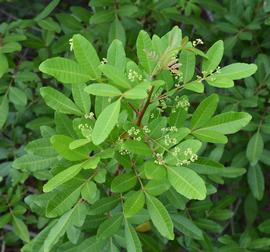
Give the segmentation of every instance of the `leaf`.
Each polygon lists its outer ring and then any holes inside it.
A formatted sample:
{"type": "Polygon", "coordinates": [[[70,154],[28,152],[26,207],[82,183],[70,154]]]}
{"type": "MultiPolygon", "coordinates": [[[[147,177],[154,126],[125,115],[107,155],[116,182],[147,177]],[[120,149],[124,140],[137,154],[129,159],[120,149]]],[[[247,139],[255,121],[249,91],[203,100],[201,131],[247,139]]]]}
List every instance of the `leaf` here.
{"type": "Polygon", "coordinates": [[[44,170],[49,168],[53,165],[58,161],[58,158],[55,156],[50,157],[33,155],[34,154],[26,154],[16,159],[13,163],[13,167],[17,169],[33,172],[44,170]]]}
{"type": "Polygon", "coordinates": [[[145,197],[143,192],[141,191],[138,191],[134,192],[130,195],[128,195],[126,201],[125,199],[124,208],[124,214],[126,218],[129,218],[137,214],[143,207],[145,203],[145,197]]]}
{"type": "Polygon", "coordinates": [[[252,136],[248,142],[246,153],[247,158],[251,164],[251,165],[255,165],[257,163],[261,156],[263,152],[264,146],[264,142],[262,137],[259,131],[252,136]]]}
{"type": "Polygon", "coordinates": [[[127,252],[142,252],[142,250],[141,243],[137,234],[135,230],[132,226],[133,225],[129,224],[127,220],[125,218],[125,238],[126,242],[127,252]]]}
{"type": "Polygon", "coordinates": [[[49,192],[51,191],[60,185],[71,179],[77,175],[81,170],[82,168],[82,164],[76,164],[58,173],[46,183],[43,187],[43,191],[45,192],[49,192]]]}
{"type": "Polygon", "coordinates": [[[211,95],[203,100],[200,104],[195,111],[192,116],[191,123],[190,125],[192,129],[199,128],[206,124],[209,120],[214,114],[216,110],[219,99],[218,95],[214,94],[211,95]]]}
{"type": "Polygon", "coordinates": [[[166,171],[165,167],[157,164],[152,161],[147,161],[149,162],[145,162],[144,167],[145,175],[148,179],[163,180],[166,175],[166,171]]]}
{"type": "Polygon", "coordinates": [[[1,98],[0,109],[1,113],[0,114],[0,129],[2,128],[6,121],[8,116],[9,109],[8,100],[6,96],[2,96],[1,98]]]}
{"type": "Polygon", "coordinates": [[[219,78],[219,76],[213,77],[209,76],[211,77],[206,78],[207,83],[211,86],[215,87],[224,88],[230,88],[234,86],[234,81],[228,78],[219,78]]]}
{"type": "Polygon", "coordinates": [[[121,22],[118,18],[117,15],[116,17],[112,23],[111,22],[109,33],[109,43],[111,43],[114,39],[118,39],[119,40],[125,45],[126,41],[126,37],[125,30],[121,22]]]}
{"type": "Polygon", "coordinates": [[[45,18],[55,9],[58,4],[59,4],[60,0],[53,0],[46,6],[47,7],[43,9],[42,12],[35,17],[34,20],[37,22],[45,18]]]}
{"type": "Polygon", "coordinates": [[[123,96],[124,97],[127,99],[130,99],[139,100],[147,98],[148,94],[147,95],[147,91],[149,87],[149,85],[140,84],[138,85],[124,93],[123,96]]]}
{"type": "Polygon", "coordinates": [[[267,234],[270,234],[270,219],[267,219],[258,226],[259,231],[267,234]]]}
{"type": "Polygon", "coordinates": [[[86,114],[89,113],[91,107],[91,103],[90,96],[84,91],[86,86],[85,84],[79,84],[77,85],[72,85],[72,95],[76,105],[82,112],[86,114]]]}
{"type": "Polygon", "coordinates": [[[217,115],[210,119],[206,125],[204,125],[203,129],[208,130],[219,132],[223,134],[231,134],[235,133],[247,125],[250,121],[252,117],[248,113],[242,112],[227,112],[217,115]]]}
{"type": "Polygon", "coordinates": [[[237,63],[233,63],[235,64],[231,64],[220,69],[220,73],[217,73],[213,75],[213,77],[222,78],[226,78],[234,80],[236,80],[248,77],[254,74],[257,70],[257,66],[255,64],[237,63]]]}
{"type": "Polygon", "coordinates": [[[0,52],[0,78],[6,73],[9,67],[7,59],[5,55],[0,52]]]}
{"type": "Polygon", "coordinates": [[[173,224],[169,214],[164,206],[157,198],[152,196],[148,194],[146,194],[146,196],[147,208],[151,219],[154,225],[162,236],[166,237],[167,239],[172,240],[174,239],[173,224]]]}
{"type": "Polygon", "coordinates": [[[14,233],[21,239],[25,242],[29,242],[30,238],[29,237],[29,233],[27,227],[24,222],[20,219],[13,215],[12,216],[12,224],[14,233]]]}
{"type": "Polygon", "coordinates": [[[204,58],[202,64],[202,71],[206,72],[206,73],[210,74],[217,68],[220,63],[223,56],[224,50],[224,46],[223,41],[219,40],[220,41],[215,42],[207,52],[206,55],[207,58],[204,58]]]}
{"type": "Polygon", "coordinates": [[[120,96],[122,93],[119,89],[111,85],[107,84],[91,84],[84,89],[86,93],[88,93],[97,96],[111,97],[120,96]]]}
{"type": "Polygon", "coordinates": [[[149,75],[153,70],[155,65],[153,61],[152,62],[149,56],[152,49],[152,43],[150,38],[146,31],[140,31],[140,32],[137,38],[136,44],[137,54],[140,64],[146,71],[149,75]]]}
{"type": "Polygon", "coordinates": [[[66,114],[82,115],[82,113],[78,107],[67,97],[63,94],[55,89],[50,87],[42,87],[40,90],[41,95],[45,101],[45,102],[48,106],[52,108],[58,112],[66,114]]]}
{"type": "Polygon", "coordinates": [[[172,215],[172,218],[175,228],[181,232],[185,235],[193,238],[197,240],[202,240],[204,239],[202,230],[197,227],[191,220],[180,214],[176,214],[178,215],[172,215]]]}
{"type": "Polygon", "coordinates": [[[101,239],[100,240],[109,238],[110,237],[116,233],[120,228],[122,224],[123,220],[123,215],[121,214],[117,215],[116,215],[104,221],[99,227],[97,231],[97,239],[101,239]]]}
{"type": "Polygon", "coordinates": [[[92,203],[92,201],[96,196],[97,192],[97,188],[96,184],[92,181],[88,181],[82,188],[81,193],[83,199],[90,203],[92,203]]]}
{"type": "Polygon", "coordinates": [[[265,186],[264,176],[260,166],[257,164],[258,165],[251,166],[249,167],[247,177],[249,186],[251,191],[253,195],[257,200],[261,200],[262,199],[264,194],[265,186]]]}
{"type": "Polygon", "coordinates": [[[60,238],[64,235],[72,221],[75,207],[73,208],[60,217],[54,226],[53,226],[49,232],[49,233],[44,242],[44,252],[50,252],[52,247],[58,242],[60,238]]]}
{"type": "Polygon", "coordinates": [[[51,137],[51,143],[55,150],[63,157],[68,160],[74,161],[83,160],[88,158],[88,149],[83,147],[82,147],[72,150],[69,147],[70,143],[74,142],[72,141],[74,140],[70,137],[63,135],[55,135],[51,137]]]}
{"type": "Polygon", "coordinates": [[[113,40],[107,51],[107,56],[108,64],[112,65],[118,69],[122,72],[124,72],[126,64],[126,56],[123,44],[120,40],[116,39],[114,40],[113,40]]]}
{"type": "Polygon", "coordinates": [[[21,106],[25,106],[27,103],[27,97],[25,93],[25,92],[20,89],[16,87],[10,87],[9,92],[9,98],[10,102],[14,103],[16,105],[21,106]]]}
{"type": "Polygon", "coordinates": [[[129,190],[135,186],[137,182],[137,179],[135,175],[127,173],[128,174],[123,174],[119,175],[112,180],[111,187],[111,191],[116,193],[120,193],[125,192],[129,190]]]}
{"type": "Polygon", "coordinates": [[[38,69],[42,72],[52,76],[62,83],[73,84],[77,84],[84,83],[92,79],[92,78],[89,74],[85,72],[79,64],[72,60],[64,58],[59,57],[55,57],[46,60],[41,63],[38,69]]]}
{"type": "Polygon", "coordinates": [[[182,50],[180,54],[180,58],[181,68],[180,68],[183,74],[183,80],[184,84],[191,80],[194,74],[195,70],[195,55],[194,53],[187,50],[182,50]]]}
{"type": "Polygon", "coordinates": [[[182,167],[167,167],[169,181],[176,191],[184,196],[189,199],[196,199],[201,200],[205,199],[206,195],[206,189],[205,184],[201,177],[196,173],[190,169],[180,166],[182,167]]]}
{"type": "Polygon", "coordinates": [[[120,201],[119,197],[112,196],[110,197],[103,198],[97,201],[92,205],[89,207],[89,211],[88,214],[91,215],[99,215],[108,212],[116,206],[120,201]]]}
{"type": "Polygon", "coordinates": [[[253,240],[252,240],[248,246],[248,248],[257,250],[258,249],[260,250],[261,249],[265,250],[266,248],[269,249],[270,245],[270,238],[258,238],[253,240]]]}
{"type": "Polygon", "coordinates": [[[80,193],[81,189],[85,182],[86,181],[82,179],[76,177],[74,178],[68,182],[58,187],[58,188],[51,198],[50,198],[46,208],[46,216],[50,218],[52,218],[63,215],[66,212],[76,203],[80,195],[80,193]]]}
{"type": "Polygon", "coordinates": [[[152,155],[152,151],[151,150],[146,143],[140,141],[132,140],[126,140],[122,146],[130,152],[139,155],[147,156],[152,155]]]}
{"type": "Polygon", "coordinates": [[[145,191],[146,191],[150,194],[154,196],[156,196],[160,195],[169,190],[170,186],[169,181],[165,178],[161,179],[163,180],[150,180],[144,187],[145,191]]]}
{"type": "Polygon", "coordinates": [[[118,100],[112,103],[103,110],[97,119],[92,134],[92,140],[95,145],[98,145],[102,143],[109,135],[118,121],[119,114],[120,112],[121,101],[119,98],[118,100]]]}
{"type": "Polygon", "coordinates": [[[213,131],[209,130],[199,129],[194,131],[193,130],[192,135],[193,135],[200,140],[205,142],[216,143],[226,144],[228,140],[226,136],[218,132],[213,131]]]}
{"type": "Polygon", "coordinates": [[[113,66],[108,64],[102,64],[104,65],[100,65],[99,68],[107,78],[113,82],[113,84],[117,86],[122,89],[130,89],[131,87],[131,86],[128,80],[125,76],[120,70],[113,66]]]}
{"type": "Polygon", "coordinates": [[[205,92],[204,91],[204,86],[201,81],[202,80],[196,80],[192,81],[183,85],[184,89],[190,90],[194,92],[201,93],[205,92]]]}
{"type": "MultiPolygon", "coordinates": [[[[85,73],[87,73],[90,79],[95,80],[99,79],[101,75],[101,72],[98,67],[100,65],[100,61],[95,49],[93,46],[86,38],[79,34],[77,34],[72,37],[72,43],[76,60],[77,60],[80,65],[81,68],[83,68],[85,73]]],[[[84,82],[86,81],[81,81],[84,82]]]]}

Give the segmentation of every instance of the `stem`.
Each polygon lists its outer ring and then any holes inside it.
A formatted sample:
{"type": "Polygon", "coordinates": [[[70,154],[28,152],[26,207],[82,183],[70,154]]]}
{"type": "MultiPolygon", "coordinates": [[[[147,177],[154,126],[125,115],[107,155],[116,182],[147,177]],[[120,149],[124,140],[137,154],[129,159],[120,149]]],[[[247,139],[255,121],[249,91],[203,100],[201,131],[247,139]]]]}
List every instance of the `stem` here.
{"type": "Polygon", "coordinates": [[[151,102],[151,97],[153,93],[154,89],[154,87],[152,87],[148,95],[148,97],[146,103],[145,102],[144,106],[140,112],[139,111],[139,116],[137,120],[136,125],[140,127],[141,126],[141,122],[146,111],[146,110],[150,104],[151,102]]]}

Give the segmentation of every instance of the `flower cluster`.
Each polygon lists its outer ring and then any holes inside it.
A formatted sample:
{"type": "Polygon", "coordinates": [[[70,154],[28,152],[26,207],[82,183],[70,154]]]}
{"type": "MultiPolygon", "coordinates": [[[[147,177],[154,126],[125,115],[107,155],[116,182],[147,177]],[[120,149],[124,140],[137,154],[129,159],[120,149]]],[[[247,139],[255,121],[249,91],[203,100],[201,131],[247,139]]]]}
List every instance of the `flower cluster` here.
{"type": "Polygon", "coordinates": [[[145,134],[149,134],[151,131],[148,127],[149,126],[145,126],[143,127],[143,131],[145,134]]]}
{"type": "Polygon", "coordinates": [[[142,81],[143,77],[143,76],[136,71],[131,69],[129,69],[128,74],[128,79],[132,82],[137,81],[135,80],[142,81]]]}
{"type": "Polygon", "coordinates": [[[80,129],[83,136],[88,139],[91,139],[92,133],[92,129],[93,131],[92,127],[91,127],[87,124],[79,124],[78,127],[80,129]]]}
{"type": "Polygon", "coordinates": [[[174,145],[177,144],[177,139],[173,137],[171,137],[167,134],[166,136],[165,134],[164,141],[165,145],[168,146],[174,145]]]}
{"type": "MultiPolygon", "coordinates": [[[[195,162],[198,158],[197,154],[193,153],[192,149],[191,148],[187,148],[184,152],[184,158],[185,156],[184,160],[178,160],[176,165],[179,166],[185,165],[189,165],[191,162],[195,162]]],[[[181,150],[178,150],[178,154],[180,151],[181,150]]]]}
{"type": "Polygon", "coordinates": [[[69,39],[70,51],[73,51],[73,39],[71,39],[73,38],[69,39]]]}
{"type": "Polygon", "coordinates": [[[155,154],[156,160],[154,162],[159,165],[164,165],[165,163],[164,159],[163,158],[163,154],[161,153],[157,153],[155,154]]]}
{"type": "Polygon", "coordinates": [[[204,44],[204,41],[203,43],[202,39],[199,38],[197,39],[196,40],[192,42],[193,47],[196,47],[197,45],[204,44]]]}
{"type": "Polygon", "coordinates": [[[144,48],[145,53],[146,53],[148,58],[153,61],[158,61],[158,54],[154,51],[149,51],[145,49],[144,48]]]}
{"type": "Polygon", "coordinates": [[[108,60],[106,58],[102,58],[101,63],[103,65],[108,63],[108,60]]]}
{"type": "Polygon", "coordinates": [[[161,130],[163,133],[168,132],[178,132],[178,130],[176,126],[170,126],[172,127],[167,127],[161,128],[161,130]]]}
{"type": "Polygon", "coordinates": [[[91,112],[89,113],[88,113],[84,115],[85,119],[90,119],[90,120],[94,119],[94,114],[95,113],[91,112]]]}
{"type": "Polygon", "coordinates": [[[140,129],[136,129],[135,127],[131,127],[127,132],[130,137],[133,137],[134,140],[141,141],[141,136],[139,136],[140,132],[140,129]]]}
{"type": "MultiPolygon", "coordinates": [[[[175,101],[177,102],[175,108],[182,108],[186,110],[187,111],[190,105],[190,104],[188,100],[185,96],[181,98],[178,96],[176,96],[175,101]]],[[[176,110],[172,111],[175,112],[175,111],[176,110]]]]}

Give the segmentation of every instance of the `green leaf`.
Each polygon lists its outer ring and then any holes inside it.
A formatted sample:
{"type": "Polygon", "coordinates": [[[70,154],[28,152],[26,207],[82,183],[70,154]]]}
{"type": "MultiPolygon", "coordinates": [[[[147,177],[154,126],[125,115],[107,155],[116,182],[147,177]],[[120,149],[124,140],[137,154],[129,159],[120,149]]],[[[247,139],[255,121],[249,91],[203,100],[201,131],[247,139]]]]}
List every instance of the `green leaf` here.
{"type": "Polygon", "coordinates": [[[147,98],[147,95],[148,97],[147,91],[149,87],[149,85],[140,84],[138,85],[124,93],[123,96],[124,97],[127,99],[130,99],[139,100],[147,98]]]}
{"type": "Polygon", "coordinates": [[[137,179],[135,175],[133,174],[122,174],[120,175],[119,175],[112,180],[111,187],[111,191],[117,193],[125,192],[129,190],[135,186],[137,182],[137,179]]]}
{"type": "Polygon", "coordinates": [[[269,249],[270,245],[270,238],[258,238],[253,240],[252,240],[248,246],[248,248],[257,250],[258,249],[260,250],[261,249],[265,250],[266,248],[269,249]]]}
{"type": "Polygon", "coordinates": [[[14,233],[21,239],[25,242],[29,242],[30,238],[29,237],[29,233],[27,227],[24,222],[20,219],[13,215],[12,216],[12,224],[14,233]]]}
{"type": "Polygon", "coordinates": [[[195,55],[194,53],[187,50],[182,50],[180,54],[180,58],[181,68],[180,68],[183,74],[183,80],[184,84],[191,80],[194,74],[195,70],[195,55]]]}
{"type": "Polygon", "coordinates": [[[82,164],[76,164],[58,173],[46,183],[43,187],[43,191],[45,192],[49,192],[51,191],[60,185],[73,178],[80,172],[82,168],[82,164]]]}
{"type": "Polygon", "coordinates": [[[163,180],[150,180],[144,187],[145,191],[146,191],[150,194],[154,196],[156,196],[160,195],[169,190],[170,186],[170,185],[169,181],[165,178],[161,179],[163,180]]]}
{"type": "Polygon", "coordinates": [[[47,217],[52,218],[63,215],[66,212],[71,209],[71,208],[77,201],[80,195],[80,193],[81,189],[85,182],[86,181],[82,179],[76,177],[74,178],[68,182],[58,187],[56,191],[51,198],[50,198],[46,208],[46,215],[47,217]]]}
{"type": "Polygon", "coordinates": [[[20,89],[16,87],[10,87],[9,92],[9,98],[10,102],[11,102],[16,105],[21,106],[25,106],[27,103],[27,97],[25,93],[25,92],[20,89]]]}
{"type": "Polygon", "coordinates": [[[93,46],[86,38],[79,34],[77,34],[72,37],[72,43],[76,60],[77,60],[80,65],[81,68],[83,68],[84,72],[88,74],[89,78],[92,79],[96,80],[100,78],[101,74],[100,70],[98,68],[99,64],[100,66],[100,61],[95,49],[93,46]]]}
{"type": "Polygon", "coordinates": [[[0,52],[0,79],[7,71],[9,66],[8,63],[6,56],[0,52]]]}
{"type": "Polygon", "coordinates": [[[228,140],[226,136],[218,132],[213,131],[209,130],[201,129],[200,129],[193,131],[192,134],[193,135],[200,140],[205,142],[216,143],[226,144],[228,140]]]}
{"type": "Polygon", "coordinates": [[[147,156],[152,155],[152,151],[151,150],[146,143],[140,141],[132,140],[126,140],[122,146],[130,152],[139,155],[147,156]]]}
{"type": "Polygon", "coordinates": [[[125,218],[125,238],[126,242],[127,252],[142,252],[142,249],[140,240],[135,230],[132,226],[133,225],[129,224],[127,220],[125,218]]]}
{"type": "Polygon", "coordinates": [[[107,64],[102,64],[104,65],[100,65],[99,68],[108,79],[112,81],[115,86],[117,86],[122,89],[130,89],[131,87],[131,86],[128,80],[123,73],[119,69],[114,66],[107,64]]]}
{"type": "Polygon", "coordinates": [[[114,39],[108,49],[107,54],[107,56],[108,64],[112,65],[118,69],[122,72],[124,72],[126,64],[126,56],[123,44],[120,40],[114,39]]]}
{"type": "Polygon", "coordinates": [[[93,181],[89,181],[82,187],[81,194],[83,199],[90,203],[92,203],[92,201],[96,196],[97,192],[97,188],[96,183],[93,182],[93,181]]]}
{"type": "Polygon", "coordinates": [[[184,89],[194,91],[192,92],[203,93],[204,91],[204,86],[201,81],[202,80],[197,80],[184,84],[184,89]]]}
{"type": "Polygon", "coordinates": [[[112,196],[110,197],[103,198],[94,203],[93,205],[89,207],[89,215],[99,215],[108,212],[116,206],[120,201],[119,197],[112,196]]]}
{"type": "Polygon", "coordinates": [[[204,71],[208,74],[210,74],[217,68],[220,63],[223,56],[224,50],[224,46],[223,41],[219,40],[220,41],[215,42],[207,52],[206,55],[207,58],[204,58],[202,64],[202,71],[204,71]]]}
{"type": "Polygon", "coordinates": [[[157,164],[153,161],[149,161],[144,164],[144,167],[145,175],[148,179],[163,180],[166,175],[166,171],[165,167],[157,164]]]}
{"type": "Polygon", "coordinates": [[[88,158],[88,149],[83,147],[82,147],[72,150],[69,147],[70,143],[74,142],[73,141],[73,139],[67,136],[63,135],[55,135],[51,137],[51,141],[52,145],[57,152],[63,157],[68,160],[74,161],[83,160],[88,158]]]}
{"type": "Polygon", "coordinates": [[[53,226],[49,232],[49,233],[44,242],[44,252],[48,252],[51,251],[52,248],[59,240],[65,233],[72,222],[73,217],[75,208],[74,208],[70,210],[69,211],[59,218],[55,225],[53,226]]]}
{"type": "Polygon", "coordinates": [[[6,121],[8,116],[9,107],[8,102],[8,100],[6,96],[2,96],[1,99],[2,97],[0,104],[0,112],[1,110],[0,117],[0,129],[2,128],[6,121]]]}
{"type": "Polygon", "coordinates": [[[104,221],[99,227],[97,231],[97,239],[101,239],[100,240],[109,238],[110,237],[116,233],[120,228],[122,224],[123,220],[123,215],[121,214],[117,215],[116,215],[104,221]]]}
{"type": "Polygon", "coordinates": [[[270,234],[270,219],[267,219],[258,226],[259,231],[267,234],[270,234]]]}
{"type": "Polygon", "coordinates": [[[234,86],[234,81],[228,78],[221,77],[221,78],[218,76],[214,76],[216,77],[209,76],[211,77],[206,78],[207,83],[211,86],[215,87],[224,88],[230,88],[234,86]]]}
{"type": "Polygon", "coordinates": [[[203,129],[208,130],[215,131],[224,134],[231,134],[235,133],[244,127],[250,122],[251,118],[251,117],[248,113],[242,112],[226,112],[221,114],[217,115],[210,119],[206,125],[204,125],[203,129]]]}
{"type": "Polygon", "coordinates": [[[224,67],[220,69],[220,73],[217,73],[213,75],[213,77],[222,78],[226,78],[234,80],[236,80],[248,77],[254,74],[257,70],[257,66],[254,64],[239,63],[235,63],[224,67]]]}
{"type": "Polygon", "coordinates": [[[219,99],[218,95],[214,94],[211,95],[203,100],[192,115],[191,124],[190,124],[192,129],[199,128],[206,124],[209,120],[214,114],[216,110],[219,99]]]}
{"type": "Polygon", "coordinates": [[[35,17],[34,20],[37,22],[45,18],[55,9],[58,4],[59,4],[60,0],[53,0],[46,6],[47,7],[43,9],[42,12],[35,17]]]}
{"type": "Polygon", "coordinates": [[[107,84],[91,84],[84,89],[86,93],[88,93],[97,96],[111,97],[120,96],[122,93],[119,89],[111,85],[107,84]]]}
{"type": "Polygon", "coordinates": [[[111,22],[109,33],[109,43],[111,43],[114,39],[118,39],[119,40],[125,45],[126,41],[126,37],[125,30],[121,22],[118,18],[117,15],[116,17],[112,23],[111,22]]]}
{"type": "Polygon", "coordinates": [[[167,167],[169,181],[176,191],[184,196],[189,199],[196,199],[201,200],[205,199],[206,195],[206,189],[205,184],[202,178],[196,173],[190,169],[180,166],[182,167],[167,167]]]}
{"type": "Polygon", "coordinates": [[[67,97],[63,94],[55,89],[50,87],[42,87],[40,90],[41,95],[45,101],[45,102],[48,106],[52,108],[58,112],[66,114],[82,115],[82,113],[78,107],[67,97]]]}
{"type": "Polygon", "coordinates": [[[73,85],[72,86],[72,95],[75,102],[75,103],[80,110],[84,113],[89,113],[91,107],[91,103],[90,96],[84,91],[86,86],[86,85],[82,83],[83,84],[73,85]]]}
{"type": "Polygon", "coordinates": [[[136,44],[137,54],[140,64],[146,71],[149,74],[153,71],[155,64],[150,58],[149,56],[151,51],[152,51],[152,44],[151,39],[147,33],[148,32],[142,31],[141,30],[137,38],[136,44]]]}
{"type": "Polygon", "coordinates": [[[72,60],[59,57],[53,57],[55,58],[51,58],[44,61],[40,64],[39,69],[41,72],[45,73],[54,77],[59,81],[63,83],[72,84],[77,84],[84,83],[92,79],[92,77],[86,72],[82,68],[79,64],[72,60]]]}
{"type": "Polygon", "coordinates": [[[195,239],[198,240],[202,240],[204,239],[202,230],[197,227],[191,220],[180,214],[176,214],[178,215],[172,215],[172,218],[175,228],[181,232],[185,235],[195,239]]]}
{"type": "Polygon", "coordinates": [[[145,197],[143,192],[141,191],[135,191],[137,192],[133,192],[131,195],[127,195],[127,199],[125,200],[124,207],[124,214],[126,218],[132,217],[133,216],[137,214],[143,207],[145,203],[145,197]]]}
{"type": "Polygon", "coordinates": [[[146,194],[146,196],[147,208],[151,219],[154,225],[162,236],[166,237],[167,239],[172,240],[174,239],[173,224],[169,214],[164,206],[157,198],[152,196],[148,194],[146,194]]]}
{"type": "Polygon", "coordinates": [[[258,131],[251,137],[248,143],[246,153],[247,158],[251,164],[251,165],[255,165],[257,163],[261,156],[263,152],[264,146],[264,142],[262,137],[259,131],[258,131]]]}
{"type": "Polygon", "coordinates": [[[258,165],[251,166],[249,167],[247,176],[250,189],[253,195],[257,200],[261,200],[262,199],[264,194],[265,186],[264,176],[260,166],[257,164],[258,165]]]}
{"type": "Polygon", "coordinates": [[[92,134],[92,140],[95,145],[98,145],[102,143],[109,135],[118,121],[119,114],[120,112],[121,101],[119,98],[118,100],[112,103],[103,110],[97,119],[92,134]]]}
{"type": "Polygon", "coordinates": [[[13,167],[17,169],[33,172],[44,170],[49,168],[53,165],[58,161],[58,158],[55,156],[50,157],[33,155],[34,154],[26,154],[16,159],[13,163],[13,167]]]}

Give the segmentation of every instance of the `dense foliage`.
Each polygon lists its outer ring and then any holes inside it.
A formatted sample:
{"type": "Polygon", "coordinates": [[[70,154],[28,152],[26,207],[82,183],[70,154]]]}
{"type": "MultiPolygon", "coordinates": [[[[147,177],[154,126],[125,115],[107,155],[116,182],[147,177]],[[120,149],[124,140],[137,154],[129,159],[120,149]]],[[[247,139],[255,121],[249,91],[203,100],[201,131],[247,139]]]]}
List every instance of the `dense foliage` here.
{"type": "Polygon", "coordinates": [[[76,5],[71,1],[54,1],[0,1],[0,179],[0,235],[1,251],[148,251],[270,251],[269,183],[267,171],[270,160],[268,147],[270,118],[268,114],[270,75],[269,43],[270,29],[270,2],[262,0],[224,0],[114,1],[110,0],[76,1],[76,5]]]}

